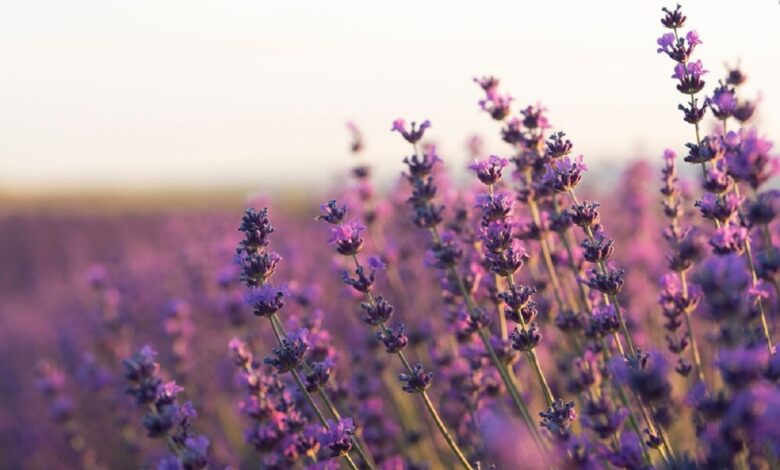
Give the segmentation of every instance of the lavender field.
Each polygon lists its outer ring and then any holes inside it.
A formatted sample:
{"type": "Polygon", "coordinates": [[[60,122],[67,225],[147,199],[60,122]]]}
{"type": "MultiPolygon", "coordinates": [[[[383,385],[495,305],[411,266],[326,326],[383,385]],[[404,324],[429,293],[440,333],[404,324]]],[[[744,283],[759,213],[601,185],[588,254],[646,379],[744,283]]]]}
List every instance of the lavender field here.
{"type": "Polygon", "coordinates": [[[469,140],[468,160],[439,151],[435,142],[449,131],[421,116],[387,116],[386,132],[393,136],[398,178],[387,184],[376,175],[372,144],[356,121],[343,129],[352,167],[334,184],[283,191],[256,189],[264,196],[226,199],[212,206],[98,207],[86,199],[73,207],[54,200],[34,207],[8,204],[0,212],[0,468],[15,469],[484,469],[780,469],[780,286],[778,152],[756,119],[762,103],[743,86],[752,72],[735,64],[702,63],[695,19],[678,6],[659,11],[657,58],[648,37],[647,61],[662,58],[670,79],[656,86],[677,90],[677,120],[663,125],[686,129],[687,141],[663,143],[669,149],[651,159],[625,160],[608,176],[578,150],[577,137],[556,125],[545,105],[520,103],[496,76],[475,77],[471,100],[502,142],[495,150],[476,137],[469,140]]]}

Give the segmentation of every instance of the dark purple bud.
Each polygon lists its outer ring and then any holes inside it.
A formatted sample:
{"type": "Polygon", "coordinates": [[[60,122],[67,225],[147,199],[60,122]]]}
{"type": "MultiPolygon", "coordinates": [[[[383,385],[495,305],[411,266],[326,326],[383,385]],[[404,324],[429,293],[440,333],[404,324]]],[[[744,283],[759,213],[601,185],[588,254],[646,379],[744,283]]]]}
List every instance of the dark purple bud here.
{"type": "Polygon", "coordinates": [[[274,357],[265,357],[264,362],[276,368],[279,373],[284,373],[298,368],[303,362],[305,353],[309,350],[310,346],[308,338],[308,330],[304,328],[287,334],[286,338],[283,338],[280,346],[273,349],[274,357]]]}
{"type": "Polygon", "coordinates": [[[571,218],[572,222],[576,225],[585,228],[595,226],[599,221],[599,214],[598,210],[599,204],[595,202],[583,201],[583,202],[572,206],[567,212],[571,218]]]}
{"type": "Polygon", "coordinates": [[[405,333],[405,325],[401,323],[396,326],[388,328],[383,331],[377,332],[376,336],[378,340],[384,343],[387,353],[393,354],[402,351],[408,344],[408,338],[405,333]]]}
{"type": "Polygon", "coordinates": [[[608,268],[606,273],[602,273],[595,270],[591,270],[591,276],[587,279],[588,286],[607,295],[612,296],[617,295],[621,291],[624,284],[624,277],[625,271],[621,269],[608,268]]]}
{"type": "Polygon", "coordinates": [[[571,423],[577,418],[574,402],[565,402],[558,398],[546,411],[538,413],[542,418],[540,425],[546,429],[553,438],[559,441],[567,441],[571,435],[571,423]]]}
{"type": "Polygon", "coordinates": [[[538,325],[533,321],[525,331],[515,328],[510,334],[510,339],[512,342],[512,348],[519,351],[527,352],[533,350],[539,343],[542,337],[538,325]]]}
{"type": "Polygon", "coordinates": [[[352,418],[339,419],[338,423],[328,420],[328,427],[322,431],[318,438],[321,446],[327,449],[332,457],[343,455],[347,454],[352,448],[352,438],[356,431],[352,418]]]}
{"type": "Polygon", "coordinates": [[[330,200],[329,202],[320,206],[321,215],[316,218],[319,220],[323,220],[334,225],[339,225],[343,223],[347,215],[347,206],[343,205],[339,207],[336,200],[330,200]]]}
{"type": "Polygon", "coordinates": [[[679,3],[673,11],[672,11],[663,6],[662,10],[665,14],[663,18],[662,17],[661,22],[666,28],[673,29],[679,29],[685,24],[686,18],[682,13],[679,3]]]}
{"type": "Polygon", "coordinates": [[[369,325],[376,326],[389,320],[393,314],[394,308],[383,296],[380,295],[375,297],[375,303],[363,302],[360,307],[363,311],[361,314],[361,320],[369,325]]]}
{"type": "Polygon", "coordinates": [[[409,373],[403,373],[399,375],[399,379],[402,383],[403,390],[408,393],[419,393],[428,389],[432,385],[433,373],[431,372],[426,372],[421,364],[416,364],[409,373]]]}
{"type": "Polygon", "coordinates": [[[246,304],[252,307],[254,315],[262,317],[272,315],[281,309],[285,304],[284,298],[287,294],[286,286],[275,287],[270,284],[265,284],[260,287],[253,289],[246,293],[245,298],[246,304]]]}
{"type": "Polygon", "coordinates": [[[323,387],[329,380],[332,372],[333,366],[332,360],[326,358],[325,360],[312,363],[309,371],[305,375],[305,387],[308,392],[314,392],[323,387]]]}
{"type": "Polygon", "coordinates": [[[412,144],[419,142],[422,138],[426,129],[431,126],[430,120],[426,120],[418,127],[415,121],[411,123],[411,129],[407,131],[405,120],[399,118],[394,121],[392,125],[391,131],[399,132],[406,141],[412,144]]]}
{"type": "Polygon", "coordinates": [[[613,252],[613,240],[605,237],[601,234],[597,234],[593,241],[590,239],[586,239],[582,241],[583,255],[584,259],[592,263],[602,263],[608,260],[613,252]]]}
{"type": "Polygon", "coordinates": [[[551,135],[546,142],[547,150],[547,156],[552,159],[557,159],[568,155],[571,153],[573,146],[572,142],[568,139],[564,139],[566,134],[562,132],[558,132],[551,135]]]}

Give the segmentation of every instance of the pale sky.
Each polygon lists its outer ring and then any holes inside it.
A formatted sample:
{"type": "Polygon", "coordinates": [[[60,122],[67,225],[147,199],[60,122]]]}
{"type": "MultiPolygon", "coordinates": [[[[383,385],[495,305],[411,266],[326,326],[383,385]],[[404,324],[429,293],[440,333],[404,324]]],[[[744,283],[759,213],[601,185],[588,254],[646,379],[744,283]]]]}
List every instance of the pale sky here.
{"type": "MultiPolygon", "coordinates": [[[[443,157],[453,165],[462,164],[466,137],[476,132],[488,138],[488,150],[501,154],[505,149],[496,136],[498,126],[476,107],[481,92],[472,81],[473,76],[495,74],[520,106],[541,100],[549,109],[553,125],[567,132],[588,162],[644,156],[656,159],[665,146],[680,151],[693,134],[676,107],[683,97],[673,88],[671,60],[655,53],[655,41],[664,31],[659,21],[662,1],[595,1],[303,1],[27,0],[5,2],[0,19],[0,188],[112,188],[297,184],[327,183],[351,164],[345,121],[352,119],[364,129],[368,154],[383,177],[398,175],[407,146],[389,129],[395,117],[433,121],[430,136],[438,142],[443,157]]],[[[696,51],[709,71],[708,92],[723,73],[723,64],[740,59],[749,79],[747,95],[762,94],[760,128],[771,137],[780,138],[780,5],[777,0],[698,0],[683,2],[690,26],[697,29],[704,43],[696,51]]]]}

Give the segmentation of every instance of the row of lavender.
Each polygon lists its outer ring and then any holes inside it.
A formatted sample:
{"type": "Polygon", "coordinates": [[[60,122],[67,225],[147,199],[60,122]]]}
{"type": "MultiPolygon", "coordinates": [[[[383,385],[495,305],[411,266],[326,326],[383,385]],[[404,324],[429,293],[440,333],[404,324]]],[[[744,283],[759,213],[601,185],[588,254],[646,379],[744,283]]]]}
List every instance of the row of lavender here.
{"type": "MultiPolygon", "coordinates": [[[[700,167],[700,188],[679,178],[675,152],[665,151],[659,189],[647,186],[650,166],[634,164],[611,195],[584,191],[580,184],[587,169],[563,131],[553,132],[542,106],[528,106],[512,117],[512,100],[492,77],[475,80],[485,93],[479,105],[499,124],[507,158],[475,154],[475,182],[468,191],[452,187],[433,146],[424,141],[432,124],[395,121],[392,127],[408,144],[402,181],[384,198],[375,198],[369,165],[359,164],[338,199],[322,204],[318,222],[269,209],[247,209],[238,227],[241,237],[232,256],[225,252],[232,239],[183,225],[170,240],[143,247],[151,261],[138,271],[128,268],[142,247],[130,245],[124,259],[90,271],[92,294],[77,296],[76,307],[95,311],[94,333],[73,327],[72,348],[87,352],[77,360],[38,363],[38,380],[74,462],[86,468],[150,466],[160,468],[250,467],[273,468],[660,468],[780,468],[780,437],[774,423],[780,416],[780,362],[773,339],[780,294],[775,236],[776,191],[764,188],[778,167],[770,145],[750,124],[755,105],[737,94],[746,77],[734,69],[706,95],[703,65],[691,57],[701,41],[695,31],[683,32],[686,19],[680,9],[664,10],[663,25],[670,30],[658,40],[659,50],[675,63],[673,77],[686,103],[679,105],[692,133],[684,161],[700,167]],[[147,309],[174,293],[187,300],[170,301],[162,324],[147,309]],[[710,114],[715,119],[710,133],[703,136],[710,114]]],[[[354,154],[363,152],[362,135],[352,126],[354,154]]]]}

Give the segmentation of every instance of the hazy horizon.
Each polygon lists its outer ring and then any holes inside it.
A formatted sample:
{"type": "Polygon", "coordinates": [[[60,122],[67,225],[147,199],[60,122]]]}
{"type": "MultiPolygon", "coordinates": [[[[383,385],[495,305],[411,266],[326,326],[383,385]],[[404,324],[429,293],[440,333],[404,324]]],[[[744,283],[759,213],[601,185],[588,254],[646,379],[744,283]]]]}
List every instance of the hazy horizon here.
{"type": "MultiPolygon", "coordinates": [[[[662,2],[602,2],[599,7],[584,2],[395,2],[391,5],[353,1],[329,2],[131,2],[86,0],[79,2],[32,1],[8,5],[0,23],[1,71],[5,85],[1,89],[0,187],[4,190],[186,188],[327,183],[351,164],[345,122],[352,119],[364,130],[368,157],[382,179],[399,174],[407,146],[388,131],[394,118],[431,119],[430,137],[450,164],[458,165],[465,159],[465,139],[476,133],[486,138],[486,150],[505,155],[506,147],[497,139],[498,127],[477,106],[480,92],[471,78],[492,73],[502,79],[502,88],[515,97],[515,108],[540,101],[550,109],[551,122],[569,135],[590,163],[638,156],[656,159],[665,146],[681,152],[693,133],[676,108],[681,99],[671,79],[671,61],[655,53],[655,39],[664,32],[659,20],[662,2]]],[[[780,134],[780,71],[776,55],[780,40],[780,5],[775,1],[726,2],[684,1],[689,27],[697,30],[704,42],[695,52],[709,70],[707,92],[724,73],[724,64],[740,61],[750,81],[741,95],[762,98],[757,124],[769,137],[780,134]]]]}

